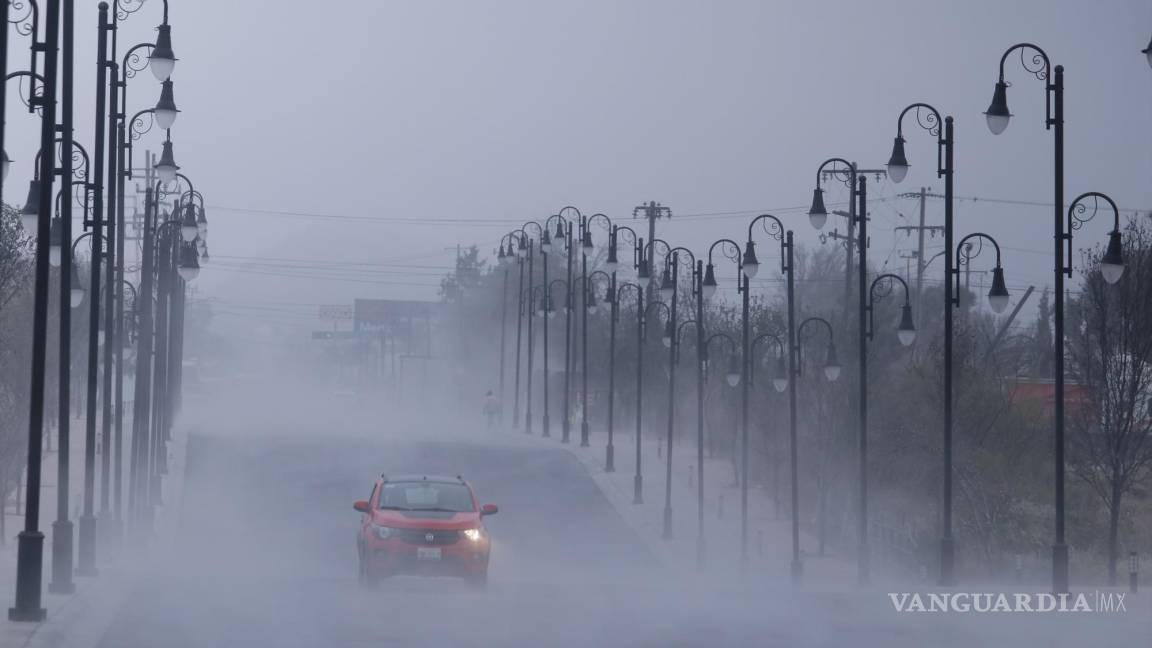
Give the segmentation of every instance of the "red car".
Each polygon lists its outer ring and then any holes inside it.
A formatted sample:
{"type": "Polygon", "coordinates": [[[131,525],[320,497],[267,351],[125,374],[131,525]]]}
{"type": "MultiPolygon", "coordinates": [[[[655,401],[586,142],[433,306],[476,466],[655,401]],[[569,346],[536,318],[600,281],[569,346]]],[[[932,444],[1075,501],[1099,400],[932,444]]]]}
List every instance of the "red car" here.
{"type": "Polygon", "coordinates": [[[463,577],[475,586],[482,587],[486,584],[489,560],[490,540],[482,518],[497,513],[497,506],[490,504],[479,506],[471,486],[461,478],[427,475],[405,475],[401,476],[382,476],[375,484],[369,499],[355,502],[353,508],[363,514],[357,540],[359,563],[359,578],[362,585],[373,586],[382,578],[397,574],[439,575],[463,577]]]}

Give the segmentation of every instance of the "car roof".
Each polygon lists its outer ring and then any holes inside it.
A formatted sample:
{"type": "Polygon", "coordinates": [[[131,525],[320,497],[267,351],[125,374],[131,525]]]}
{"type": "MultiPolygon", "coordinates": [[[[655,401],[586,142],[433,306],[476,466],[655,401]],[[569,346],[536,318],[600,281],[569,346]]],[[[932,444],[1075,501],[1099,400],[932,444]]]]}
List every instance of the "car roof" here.
{"type": "Polygon", "coordinates": [[[400,474],[398,475],[382,475],[381,480],[386,483],[422,482],[451,483],[461,484],[465,481],[459,476],[451,476],[430,474],[426,475],[422,474],[400,474]]]}

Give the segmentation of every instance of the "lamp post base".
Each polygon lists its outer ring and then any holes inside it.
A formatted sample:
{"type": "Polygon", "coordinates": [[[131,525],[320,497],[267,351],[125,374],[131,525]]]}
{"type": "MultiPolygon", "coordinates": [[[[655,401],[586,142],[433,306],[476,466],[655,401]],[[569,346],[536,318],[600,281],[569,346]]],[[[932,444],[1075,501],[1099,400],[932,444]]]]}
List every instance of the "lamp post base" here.
{"type": "Polygon", "coordinates": [[[545,414],[542,419],[542,438],[550,438],[550,420],[549,415],[545,414]]]}
{"type": "Polygon", "coordinates": [[[43,552],[44,534],[38,531],[23,531],[18,536],[16,597],[15,606],[8,609],[8,617],[11,622],[40,622],[46,618],[46,609],[41,607],[43,552]]]}
{"type": "Polygon", "coordinates": [[[791,582],[795,585],[799,584],[802,580],[803,572],[803,562],[798,558],[793,558],[790,565],[790,570],[791,582]]]}
{"type": "Polygon", "coordinates": [[[95,565],[96,521],[94,516],[83,515],[79,517],[78,532],[78,539],[79,547],[78,552],[77,575],[88,577],[96,576],[98,571],[95,565]]]}
{"type": "Polygon", "coordinates": [[[532,419],[532,415],[531,410],[528,410],[525,415],[525,434],[531,435],[533,432],[532,419]]]}
{"type": "Polygon", "coordinates": [[[633,504],[638,505],[643,504],[643,479],[641,474],[634,475],[634,493],[633,504]]]}
{"type": "Polygon", "coordinates": [[[565,419],[562,429],[561,442],[565,444],[570,443],[570,428],[567,419],[565,419]]]}
{"type": "Polygon", "coordinates": [[[696,547],[696,563],[698,568],[702,568],[705,566],[706,546],[705,536],[702,528],[698,531],[696,547]]]}
{"type": "Polygon", "coordinates": [[[586,422],[582,422],[581,427],[581,438],[580,447],[589,447],[589,428],[586,422]]]}
{"type": "Polygon", "coordinates": [[[672,510],[670,506],[666,506],[663,511],[663,522],[662,539],[669,540],[673,538],[672,527],[672,510]]]}
{"type": "Polygon", "coordinates": [[[1052,546],[1053,567],[1052,576],[1052,589],[1054,594],[1068,593],[1069,589],[1069,553],[1067,544],[1059,543],[1052,546]]]}
{"type": "Polygon", "coordinates": [[[614,447],[610,442],[606,447],[606,455],[605,472],[615,472],[614,463],[614,447]]]}
{"type": "Polygon", "coordinates": [[[68,520],[59,520],[53,523],[52,564],[52,579],[47,587],[50,594],[72,594],[75,590],[75,585],[72,579],[73,567],[73,523],[68,520]]]}
{"type": "Polygon", "coordinates": [[[942,537],[940,543],[940,571],[938,585],[942,587],[950,587],[955,586],[954,541],[951,537],[942,537]]]}

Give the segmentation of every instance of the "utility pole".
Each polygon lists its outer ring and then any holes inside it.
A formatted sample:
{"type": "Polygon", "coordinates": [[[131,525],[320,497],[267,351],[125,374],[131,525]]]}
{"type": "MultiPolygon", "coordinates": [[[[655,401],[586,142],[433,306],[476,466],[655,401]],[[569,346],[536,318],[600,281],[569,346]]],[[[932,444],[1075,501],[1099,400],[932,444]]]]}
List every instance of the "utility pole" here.
{"type": "MultiPolygon", "coordinates": [[[[645,204],[642,204],[634,208],[633,215],[634,219],[642,215],[648,222],[648,241],[656,241],[655,226],[656,220],[663,218],[670,219],[672,215],[669,207],[662,206],[659,202],[651,201],[645,204]]],[[[650,300],[655,298],[656,291],[649,291],[649,296],[650,300]]]]}
{"type": "MultiPolygon", "coordinates": [[[[918,241],[917,250],[914,257],[917,261],[916,288],[916,317],[921,321],[925,310],[922,306],[923,292],[923,278],[927,264],[925,256],[925,232],[929,233],[934,238],[938,232],[943,234],[945,230],[944,226],[926,225],[926,199],[930,197],[944,199],[945,195],[931,193],[929,188],[921,187],[919,192],[902,193],[897,196],[901,198],[919,198],[919,224],[915,226],[899,226],[893,229],[897,233],[904,232],[911,236],[912,232],[917,232],[918,241]]],[[[917,327],[922,323],[918,321],[917,327]]]]}

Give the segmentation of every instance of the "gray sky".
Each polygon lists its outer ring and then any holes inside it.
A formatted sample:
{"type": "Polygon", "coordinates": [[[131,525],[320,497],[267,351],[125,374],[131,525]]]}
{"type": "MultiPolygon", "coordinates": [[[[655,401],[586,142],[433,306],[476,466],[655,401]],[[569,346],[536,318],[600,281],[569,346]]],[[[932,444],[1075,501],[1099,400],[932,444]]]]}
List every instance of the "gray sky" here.
{"type": "MultiPolygon", "coordinates": [[[[675,213],[659,230],[668,241],[701,250],[720,235],[741,239],[750,216],[769,208],[793,223],[799,245],[820,245],[805,216],[817,164],[834,154],[878,167],[887,160],[899,110],[912,101],[926,101],[956,118],[956,195],[1041,202],[1052,200],[1052,136],[1043,129],[1044,87],[1012,61],[1007,68],[1012,125],[998,138],[983,123],[1002,51],[1018,41],[1036,42],[1066,69],[1067,199],[1089,189],[1110,193],[1123,208],[1152,209],[1152,72],[1140,52],[1152,32],[1152,7],[1145,0],[906,2],[654,2],[344,2],[173,0],[170,19],[179,63],[173,77],[181,115],[173,130],[177,161],[207,198],[212,261],[196,284],[199,294],[215,297],[246,326],[266,320],[311,327],[314,304],[347,302],[354,297],[434,298],[439,268],[449,265],[457,242],[492,249],[501,234],[527,220],[545,217],[568,203],[627,222],[639,202],[658,199],[675,213]]],[[[957,206],[957,234],[986,230],[1002,241],[1010,288],[1051,281],[1051,208],[962,201],[957,206]]],[[[915,240],[892,236],[891,227],[913,221],[917,203],[894,196],[926,185],[938,191],[933,138],[911,126],[906,132],[912,170],[903,184],[872,184],[872,258],[900,271],[915,240]]],[[[90,141],[95,2],[78,8],[78,137],[90,141]]],[[[9,154],[18,161],[6,185],[8,201],[22,202],[35,149],[28,116],[9,107],[9,154]]],[[[121,46],[152,38],[161,2],[152,0],[123,26],[121,46]]],[[[158,86],[147,72],[130,85],[130,111],[155,103],[158,86]]],[[[1098,221],[1078,233],[1077,244],[1097,244],[1111,226],[1098,221]]],[[[941,223],[942,203],[929,203],[929,223],[941,223]]],[[[158,150],[161,136],[153,132],[143,141],[158,150]]]]}

